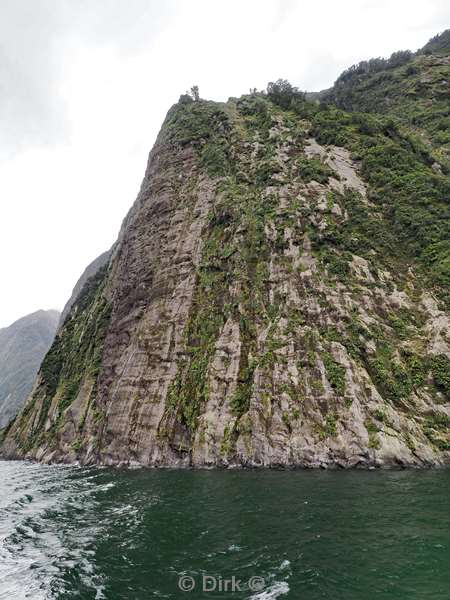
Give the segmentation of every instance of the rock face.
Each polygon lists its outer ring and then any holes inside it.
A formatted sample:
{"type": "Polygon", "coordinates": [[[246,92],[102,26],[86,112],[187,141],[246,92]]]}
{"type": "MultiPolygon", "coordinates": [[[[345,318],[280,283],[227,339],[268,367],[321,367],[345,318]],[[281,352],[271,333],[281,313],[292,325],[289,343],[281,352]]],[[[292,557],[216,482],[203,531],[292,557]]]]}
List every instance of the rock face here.
{"type": "Polygon", "coordinates": [[[125,221],[108,263],[84,284],[42,366],[29,401],[4,438],[2,455],[50,461],[160,466],[419,466],[448,464],[450,457],[450,323],[445,302],[449,289],[439,257],[449,237],[444,220],[450,186],[444,159],[432,146],[416,152],[408,129],[383,116],[348,113],[306,101],[297,91],[280,86],[266,94],[254,94],[220,104],[204,101],[193,102],[185,97],[170,110],[150,157],[141,190],[125,221]]]}
{"type": "Polygon", "coordinates": [[[6,328],[0,330],[0,429],[5,428],[17,414],[24,405],[43,358],[50,347],[54,337],[60,313],[52,310],[48,311],[41,310],[22,318],[6,328]]]}
{"type": "Polygon", "coordinates": [[[95,275],[98,271],[108,263],[111,250],[103,253],[90,263],[78,280],[73,290],[70,298],[66,304],[61,314],[59,325],[62,326],[71,309],[82,290],[88,279],[95,275]]]}

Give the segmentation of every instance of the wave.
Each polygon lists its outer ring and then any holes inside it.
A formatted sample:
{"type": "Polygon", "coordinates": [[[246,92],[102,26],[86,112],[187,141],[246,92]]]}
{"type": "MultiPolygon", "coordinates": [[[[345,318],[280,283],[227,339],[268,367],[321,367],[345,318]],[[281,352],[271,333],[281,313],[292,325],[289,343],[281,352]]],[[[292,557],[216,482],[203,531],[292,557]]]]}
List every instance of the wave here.
{"type": "Polygon", "coordinates": [[[284,582],[275,582],[269,586],[266,590],[262,591],[250,596],[248,600],[274,600],[279,597],[285,595],[290,591],[289,584],[283,581],[284,582]]]}
{"type": "Polygon", "coordinates": [[[90,548],[99,532],[98,524],[88,521],[87,516],[92,506],[92,483],[81,477],[73,477],[74,469],[69,467],[36,465],[17,462],[1,462],[3,484],[0,490],[0,600],[21,599],[46,600],[64,595],[67,586],[65,578],[68,571],[75,570],[83,588],[95,593],[95,597],[100,600],[103,596],[101,577],[96,572],[90,548]]]}

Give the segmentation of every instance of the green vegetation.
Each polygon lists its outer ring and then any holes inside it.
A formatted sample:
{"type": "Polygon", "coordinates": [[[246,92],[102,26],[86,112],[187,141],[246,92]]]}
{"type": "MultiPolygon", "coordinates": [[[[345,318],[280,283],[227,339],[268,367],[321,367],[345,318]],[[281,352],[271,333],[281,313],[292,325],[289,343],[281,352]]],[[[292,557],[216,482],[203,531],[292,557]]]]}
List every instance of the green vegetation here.
{"type": "Polygon", "coordinates": [[[448,400],[450,400],[450,361],[447,356],[443,355],[438,355],[431,358],[431,369],[434,380],[437,387],[441,391],[446,395],[448,400]]]}
{"type": "Polygon", "coordinates": [[[385,411],[381,409],[377,409],[374,413],[374,415],[373,415],[376,420],[381,422],[384,423],[386,422],[386,415],[385,411]]]}
{"type": "Polygon", "coordinates": [[[168,392],[167,403],[168,410],[174,413],[178,421],[186,426],[189,432],[196,431],[198,415],[208,396],[208,387],[207,382],[209,362],[214,351],[215,342],[226,317],[224,309],[227,298],[226,287],[229,278],[230,254],[227,244],[226,228],[229,216],[225,217],[224,211],[219,218],[217,214],[211,216],[202,263],[197,273],[197,283],[193,306],[184,334],[188,357],[180,363],[178,373],[168,392]]]}
{"type": "Polygon", "coordinates": [[[345,392],[345,368],[334,360],[331,355],[327,352],[322,352],[322,359],[326,370],[327,378],[331,385],[341,397],[345,392]]]}
{"type": "Polygon", "coordinates": [[[365,421],[365,426],[368,433],[369,441],[368,447],[376,450],[380,448],[380,442],[378,436],[378,432],[381,430],[369,419],[365,421]]]}
{"type": "Polygon", "coordinates": [[[318,430],[319,436],[321,440],[325,440],[326,438],[335,436],[337,432],[337,417],[335,413],[330,413],[326,415],[322,425],[318,426],[318,430]]]}
{"type": "Polygon", "coordinates": [[[443,55],[445,56],[450,54],[450,29],[448,29],[443,32],[433,37],[429,41],[419,52],[426,55],[432,54],[437,55],[443,55]]]}
{"type": "Polygon", "coordinates": [[[329,177],[333,175],[333,171],[325,164],[316,158],[301,157],[297,160],[296,164],[298,168],[298,173],[301,179],[306,183],[308,183],[313,180],[323,184],[328,182],[329,177]]]}
{"type": "Polygon", "coordinates": [[[303,107],[305,103],[305,93],[300,91],[295,87],[291,85],[287,80],[280,79],[275,82],[270,82],[267,87],[267,95],[272,102],[285,110],[296,110],[303,107]]]}
{"type": "Polygon", "coordinates": [[[448,134],[448,121],[446,79],[448,75],[448,64],[440,59],[440,55],[448,54],[449,40],[449,29],[443,34],[433,39],[422,50],[415,54],[408,52],[396,52],[388,60],[378,59],[362,62],[346,70],[337,80],[334,87],[323,96],[324,101],[330,102],[347,111],[388,114],[411,132],[416,132],[420,129],[427,134],[428,141],[440,157],[448,156],[450,138],[448,134]]]}
{"type": "Polygon", "coordinates": [[[405,368],[403,364],[395,360],[392,349],[386,344],[379,348],[376,357],[368,359],[368,371],[373,381],[383,396],[387,399],[395,403],[409,398],[413,388],[413,385],[410,374],[405,368]]]}
{"type": "Polygon", "coordinates": [[[107,267],[103,267],[91,278],[86,283],[65,321],[64,326],[52,345],[41,366],[40,373],[46,396],[45,405],[40,414],[40,422],[36,428],[37,432],[45,422],[52,399],[58,391],[60,395],[58,407],[60,416],[76,397],[83,379],[88,376],[95,382],[99,373],[103,349],[103,345],[111,313],[111,308],[103,295],[103,290],[107,267]]]}
{"type": "MultiPolygon", "coordinates": [[[[240,336],[242,342],[237,387],[231,401],[232,410],[237,420],[248,410],[252,390],[253,376],[257,364],[252,357],[255,347],[255,321],[263,317],[263,288],[266,256],[268,251],[264,231],[265,212],[270,211],[270,205],[261,206],[256,189],[264,184],[263,177],[255,178],[255,188],[241,181],[238,165],[228,161],[227,174],[220,184],[221,200],[215,205],[204,233],[205,239],[201,264],[197,271],[197,282],[193,306],[185,332],[186,343],[189,350],[187,358],[180,363],[177,376],[170,388],[167,401],[167,411],[185,426],[191,436],[196,430],[198,417],[208,398],[208,367],[214,352],[216,340],[226,320],[231,314],[239,324],[240,336]],[[231,298],[228,285],[238,276],[242,282],[240,296],[237,300],[231,298]],[[238,246],[233,242],[237,228],[242,227],[247,231],[244,239],[238,246]]],[[[244,120],[251,129],[254,125],[254,117],[260,118],[258,104],[250,99],[240,107],[247,116],[244,120]]],[[[215,152],[214,146],[210,140],[203,148],[199,156],[201,162],[212,175],[211,166],[206,164],[206,158],[215,152]]],[[[196,108],[196,115],[204,111],[199,120],[209,119],[210,109],[209,104],[201,101],[196,108]]],[[[236,430],[231,429],[228,436],[230,445],[236,430]]],[[[190,124],[191,129],[201,129],[201,125],[194,127],[190,124]]]]}
{"type": "MultiPolygon", "coordinates": [[[[174,199],[190,209],[190,196],[204,200],[205,211],[194,224],[202,227],[190,268],[195,282],[175,377],[168,388],[164,417],[158,434],[175,448],[188,453],[198,433],[202,444],[208,439],[201,417],[209,400],[217,362],[235,366],[233,392],[223,400],[231,410],[220,448],[223,457],[232,457],[238,435],[249,444],[256,411],[269,432],[273,416],[280,414],[287,433],[299,428],[300,405],[302,420],[310,419],[308,402],[324,416],[316,431],[322,440],[336,435],[338,420],[353,413],[349,409],[355,397],[363,408],[373,394],[365,369],[387,406],[369,414],[365,422],[372,450],[380,447],[380,431],[394,412],[411,413],[435,448],[449,449],[449,419],[441,412],[424,418],[420,408],[431,398],[434,403],[448,401],[450,382],[450,362],[444,354],[430,356],[420,298],[424,289],[437,296],[441,307],[448,305],[450,277],[450,184],[448,98],[442,92],[442,78],[449,76],[447,63],[429,52],[447,44],[445,35],[419,54],[396,53],[389,58],[360,63],[340,76],[334,89],[319,102],[307,101],[305,94],[283,79],[269,84],[266,94],[254,92],[223,104],[202,100],[195,86],[169,112],[157,144],[162,157],[174,160],[168,181],[175,191],[174,199]],[[304,152],[310,136],[324,146],[341,146],[350,151],[368,191],[346,188],[345,168],[340,176],[325,163],[336,165],[339,157],[334,148],[326,148],[319,159],[304,152]],[[186,161],[191,169],[188,198],[178,194],[177,161],[186,161]],[[346,388],[346,368],[334,358],[339,343],[347,352],[358,393],[346,388]],[[322,363],[333,394],[324,389],[322,363]],[[201,199],[206,184],[214,192],[201,199]]],[[[83,381],[97,380],[111,309],[104,296],[105,271],[88,282],[41,367],[45,400],[36,429],[42,431],[50,404],[57,401],[60,415],[76,399],[83,381]]],[[[72,443],[73,450],[81,449],[82,437],[72,443]]],[[[411,449],[414,441],[401,432],[411,449]]],[[[97,411],[94,418],[100,422],[103,413],[97,411]]],[[[198,217],[188,215],[189,226],[198,217]]]]}
{"type": "Polygon", "coordinates": [[[423,426],[424,433],[437,449],[444,451],[450,450],[450,417],[443,413],[434,413],[427,417],[423,426]]]}
{"type": "MultiPolygon", "coordinates": [[[[397,242],[400,262],[416,260],[421,264],[423,274],[436,289],[443,301],[448,301],[447,289],[450,283],[450,220],[448,199],[450,190],[450,122],[448,114],[448,82],[450,75],[449,65],[438,57],[448,51],[449,30],[447,30],[414,55],[410,53],[395,53],[389,60],[377,59],[361,63],[344,72],[330,91],[322,97],[327,105],[318,107],[312,118],[314,134],[321,143],[341,145],[351,149],[361,162],[362,172],[370,186],[370,198],[379,210],[386,227],[377,244],[385,255],[388,251],[392,256],[392,241],[397,242]],[[429,56],[435,49],[436,55],[429,56]]],[[[369,219],[366,235],[375,224],[369,219]]]]}
{"type": "Polygon", "coordinates": [[[318,110],[313,120],[315,135],[321,143],[347,146],[361,159],[361,170],[369,185],[369,197],[374,206],[370,207],[357,198],[357,194],[346,192],[344,201],[350,218],[341,228],[341,223],[331,224],[317,239],[316,244],[332,243],[373,260],[371,252],[375,251],[381,263],[397,261],[401,273],[410,261],[416,261],[424,276],[444,301],[448,301],[446,290],[450,282],[450,223],[448,201],[450,190],[450,176],[437,173],[431,168],[432,159],[414,151],[411,147],[411,140],[405,137],[385,118],[369,118],[378,125],[374,134],[364,134],[358,131],[358,115],[347,114],[330,107],[324,110],[318,110]]]}
{"type": "Polygon", "coordinates": [[[201,163],[212,177],[224,175],[228,172],[228,161],[227,152],[229,148],[228,136],[230,131],[229,117],[219,104],[201,100],[199,98],[195,101],[178,103],[170,109],[163,128],[164,138],[171,143],[182,147],[192,144],[198,153],[201,163]]]}
{"type": "Polygon", "coordinates": [[[389,324],[394,330],[398,338],[402,340],[410,338],[412,334],[412,328],[411,324],[413,319],[412,318],[405,309],[400,309],[394,314],[388,314],[388,320],[389,324]]]}

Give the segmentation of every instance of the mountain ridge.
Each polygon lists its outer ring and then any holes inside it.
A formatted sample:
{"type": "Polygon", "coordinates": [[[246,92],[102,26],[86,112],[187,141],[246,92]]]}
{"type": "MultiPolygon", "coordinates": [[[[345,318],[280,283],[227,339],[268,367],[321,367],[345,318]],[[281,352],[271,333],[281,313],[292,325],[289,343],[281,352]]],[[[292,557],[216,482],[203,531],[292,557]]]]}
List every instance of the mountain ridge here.
{"type": "Polygon", "coordinates": [[[59,312],[54,310],[39,310],[19,319],[7,327],[0,329],[0,429],[6,427],[24,405],[26,398],[32,387],[33,382],[43,358],[50,347],[55,333],[59,312]]]}

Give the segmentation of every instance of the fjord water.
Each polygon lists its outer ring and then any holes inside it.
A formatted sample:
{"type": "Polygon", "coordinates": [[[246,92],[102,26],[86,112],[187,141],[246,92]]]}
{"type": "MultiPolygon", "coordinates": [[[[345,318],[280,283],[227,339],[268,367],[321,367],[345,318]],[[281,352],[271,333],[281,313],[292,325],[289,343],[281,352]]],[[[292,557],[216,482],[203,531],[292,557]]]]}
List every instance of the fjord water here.
{"type": "Polygon", "coordinates": [[[444,599],[450,598],[450,471],[347,472],[203,471],[131,471],[39,465],[20,462],[0,462],[0,599],[88,599],[137,600],[155,598],[237,598],[259,600],[276,598],[301,600],[444,599]],[[197,587],[191,593],[179,590],[179,579],[183,577],[192,577],[197,587]],[[264,578],[264,590],[252,591],[244,585],[252,577],[264,578]],[[241,591],[224,591],[224,582],[234,576],[241,581],[241,591]],[[202,575],[208,575],[207,586],[216,585],[216,591],[202,592],[202,575]]]}

